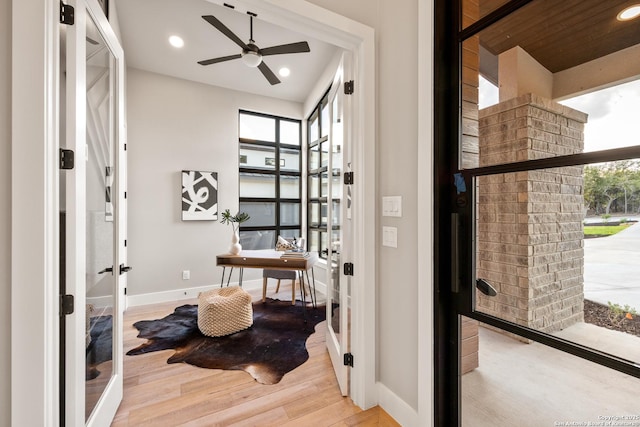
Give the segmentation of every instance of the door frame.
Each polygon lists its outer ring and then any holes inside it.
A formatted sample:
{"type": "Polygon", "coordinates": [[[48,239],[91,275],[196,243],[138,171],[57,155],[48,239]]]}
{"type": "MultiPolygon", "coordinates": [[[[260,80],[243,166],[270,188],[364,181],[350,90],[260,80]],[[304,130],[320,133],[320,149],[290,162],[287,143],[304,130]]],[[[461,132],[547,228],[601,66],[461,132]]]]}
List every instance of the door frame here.
{"type": "MultiPolygon", "coordinates": [[[[12,361],[11,408],[13,425],[56,425],[59,415],[58,273],[59,193],[58,167],[59,131],[58,95],[59,57],[59,2],[48,0],[12,0],[12,284],[12,332],[11,345],[12,361]]],[[[355,265],[352,294],[353,311],[352,324],[352,350],[357,360],[351,374],[351,399],[364,410],[377,404],[376,371],[375,285],[376,245],[375,211],[376,179],[375,171],[376,111],[375,33],[372,28],[307,2],[296,0],[237,0],[239,4],[249,6],[270,21],[334,44],[353,52],[356,81],[354,97],[354,178],[358,186],[354,187],[354,218],[358,218],[354,232],[357,237],[352,260],[355,265]]],[[[223,1],[208,0],[219,5],[223,1]]]]}
{"type": "Polygon", "coordinates": [[[57,426],[59,418],[59,368],[59,296],[58,264],[59,206],[58,153],[59,111],[59,6],[58,2],[44,0],[30,1],[12,0],[12,171],[11,316],[11,417],[13,425],[57,426]]]}
{"type": "Polygon", "coordinates": [[[435,134],[437,143],[434,148],[435,168],[434,192],[436,196],[435,217],[435,245],[438,249],[435,266],[435,279],[438,286],[434,293],[435,305],[434,321],[435,333],[435,425],[461,425],[461,391],[460,358],[461,316],[465,316],[495,328],[635,377],[640,377],[638,365],[614,355],[489,314],[475,308],[476,256],[476,177],[501,174],[541,170],[548,168],[585,165],[601,162],[636,158],[640,156],[640,145],[628,147],[493,164],[479,167],[458,166],[461,159],[460,145],[462,110],[462,43],[498,21],[510,15],[534,0],[510,0],[466,27],[462,30],[462,1],[435,0],[438,19],[435,23],[435,47],[439,55],[435,64],[435,134]],[[454,181],[454,173],[462,176],[467,189],[460,189],[454,181]]]}
{"type": "MultiPolygon", "coordinates": [[[[376,139],[376,78],[375,33],[373,28],[321,7],[301,0],[234,0],[233,4],[236,11],[243,12],[250,10],[266,21],[335,45],[351,52],[353,60],[353,75],[356,82],[352,102],[353,118],[352,154],[354,178],[353,194],[354,242],[351,262],[355,263],[352,281],[351,351],[356,361],[350,373],[350,397],[360,408],[367,409],[378,404],[378,392],[376,384],[376,294],[375,289],[376,277],[377,238],[375,216],[369,213],[376,211],[376,157],[374,148],[376,139]]],[[[206,0],[214,4],[223,5],[229,0],[206,0]]]]}

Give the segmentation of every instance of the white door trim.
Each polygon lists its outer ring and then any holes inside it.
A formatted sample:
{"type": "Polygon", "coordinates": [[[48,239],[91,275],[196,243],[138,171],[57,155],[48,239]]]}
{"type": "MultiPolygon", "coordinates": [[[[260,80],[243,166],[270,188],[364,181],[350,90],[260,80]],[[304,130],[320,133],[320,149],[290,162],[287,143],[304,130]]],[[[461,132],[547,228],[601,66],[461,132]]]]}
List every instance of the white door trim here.
{"type": "Polygon", "coordinates": [[[354,239],[353,252],[354,273],[351,298],[352,304],[351,350],[355,360],[351,373],[350,396],[355,404],[366,410],[378,403],[376,383],[376,256],[377,252],[375,204],[376,190],[375,161],[376,129],[375,113],[376,109],[375,38],[375,29],[305,1],[296,0],[207,0],[218,5],[225,3],[232,4],[241,12],[248,10],[257,13],[264,20],[352,51],[355,86],[353,98],[353,168],[354,176],[353,197],[354,239]]]}
{"type": "Polygon", "coordinates": [[[58,395],[59,332],[58,303],[59,286],[58,249],[58,214],[59,210],[58,195],[58,114],[59,2],[44,0],[34,1],[12,0],[12,226],[11,333],[11,397],[12,425],[56,426],[59,420],[58,395]]]}
{"type": "Polygon", "coordinates": [[[375,73],[375,34],[372,28],[307,2],[296,0],[245,0],[252,4],[268,4],[275,23],[339,46],[352,52],[355,87],[352,102],[352,156],[354,177],[353,194],[353,241],[352,260],[354,267],[351,295],[351,352],[354,356],[354,366],[351,371],[350,396],[357,406],[366,409],[378,404],[376,381],[376,342],[377,338],[376,323],[376,241],[375,203],[376,187],[375,166],[376,124],[375,120],[376,98],[375,73]]]}
{"type": "Polygon", "coordinates": [[[419,426],[434,426],[434,336],[433,315],[434,311],[433,252],[433,187],[434,183],[433,172],[433,111],[434,89],[433,84],[434,62],[434,0],[419,0],[418,5],[418,162],[418,183],[418,218],[423,219],[418,222],[418,263],[418,421],[419,426]]]}

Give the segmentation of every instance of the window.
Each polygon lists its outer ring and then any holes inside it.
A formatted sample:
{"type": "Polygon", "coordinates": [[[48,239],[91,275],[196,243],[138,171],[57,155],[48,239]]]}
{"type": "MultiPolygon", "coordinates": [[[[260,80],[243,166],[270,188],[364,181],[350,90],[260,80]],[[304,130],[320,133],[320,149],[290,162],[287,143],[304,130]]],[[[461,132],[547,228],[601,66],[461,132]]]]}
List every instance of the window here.
{"type": "Polygon", "coordinates": [[[240,110],[239,117],[239,181],[240,211],[250,214],[250,220],[240,226],[240,240],[244,249],[265,249],[274,248],[277,236],[298,238],[301,234],[301,121],[240,110]]]}
{"type": "Polygon", "coordinates": [[[336,236],[339,232],[340,222],[338,218],[333,218],[329,221],[330,212],[339,212],[340,194],[330,194],[331,188],[340,189],[339,181],[340,173],[331,173],[331,164],[339,164],[336,158],[330,159],[331,155],[341,154],[338,146],[332,146],[330,135],[330,114],[329,91],[326,92],[307,121],[307,137],[308,141],[307,152],[308,159],[307,168],[308,199],[307,204],[307,234],[308,250],[317,251],[322,258],[327,258],[329,241],[340,241],[336,236]]]}

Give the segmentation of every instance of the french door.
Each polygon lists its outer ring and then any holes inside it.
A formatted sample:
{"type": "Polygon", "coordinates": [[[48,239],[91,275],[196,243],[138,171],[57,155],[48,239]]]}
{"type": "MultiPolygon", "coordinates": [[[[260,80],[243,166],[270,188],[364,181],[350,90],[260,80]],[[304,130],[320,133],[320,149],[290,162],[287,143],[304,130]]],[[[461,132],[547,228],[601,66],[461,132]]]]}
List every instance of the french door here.
{"type": "Polygon", "coordinates": [[[321,177],[327,182],[326,199],[327,212],[326,217],[328,242],[327,249],[327,322],[326,343],[341,391],[344,396],[349,395],[349,380],[348,359],[350,344],[350,275],[345,273],[344,265],[350,260],[352,231],[351,202],[351,185],[345,178],[350,171],[350,149],[348,114],[348,99],[344,91],[344,80],[349,71],[348,55],[344,54],[329,91],[327,104],[323,106],[321,113],[324,119],[329,121],[328,140],[324,143],[330,152],[322,154],[328,163],[326,177],[321,177]]]}
{"type": "MultiPolygon", "coordinates": [[[[640,165],[640,147],[636,139],[624,144],[614,124],[608,127],[606,140],[587,138],[588,125],[599,118],[596,107],[608,101],[572,102],[568,100],[589,91],[595,97],[602,87],[620,87],[617,95],[634,92],[621,84],[638,78],[637,70],[624,76],[628,50],[637,47],[640,40],[629,40],[625,34],[638,32],[638,23],[628,24],[615,19],[627,2],[520,0],[436,1],[435,121],[436,125],[436,243],[436,368],[436,425],[567,425],[560,422],[591,423],[607,422],[607,416],[637,417],[637,402],[625,399],[625,394],[637,387],[640,371],[639,339],[588,323],[585,319],[601,283],[596,283],[590,274],[607,254],[584,238],[585,216],[598,208],[589,174],[626,169],[628,174],[617,174],[619,190],[640,165]],[[510,414],[519,411],[519,418],[509,419],[510,414]],[[609,391],[594,398],[603,388],[609,391]],[[604,378],[615,379],[609,386],[604,378]]],[[[632,301],[633,293],[618,290],[616,304],[623,306],[632,301]]],[[[623,267],[609,265],[609,276],[622,278],[623,267]]],[[[611,196],[613,188],[603,189],[603,197],[611,196]]],[[[615,250],[624,249],[624,239],[615,250]]]]}
{"type": "Polygon", "coordinates": [[[110,424],[122,398],[123,388],[123,354],[122,317],[124,306],[124,274],[128,269],[125,265],[125,224],[124,181],[126,165],[124,159],[124,133],[123,51],[97,0],[69,0],[66,4],[73,9],[74,23],[65,27],[66,48],[64,52],[66,69],[61,74],[61,87],[66,89],[64,98],[66,105],[63,146],[67,158],[72,151],[75,159],[61,174],[61,206],[65,213],[65,268],[64,293],[74,300],[73,311],[64,317],[64,386],[61,411],[66,426],[106,426],[110,424]]]}

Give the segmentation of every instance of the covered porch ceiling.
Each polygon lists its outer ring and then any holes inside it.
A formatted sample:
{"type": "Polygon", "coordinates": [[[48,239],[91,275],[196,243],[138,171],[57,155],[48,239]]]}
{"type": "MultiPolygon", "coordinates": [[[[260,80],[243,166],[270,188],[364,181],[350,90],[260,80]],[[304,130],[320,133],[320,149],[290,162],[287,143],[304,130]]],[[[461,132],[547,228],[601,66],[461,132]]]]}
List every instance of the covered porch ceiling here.
{"type": "MultiPolygon", "coordinates": [[[[534,0],[510,15],[487,28],[480,33],[481,58],[481,71],[490,81],[497,82],[497,56],[518,45],[552,73],[561,72],[640,44],[640,18],[628,21],[620,21],[616,18],[622,10],[635,4],[640,4],[640,0],[534,0]]],[[[480,16],[485,16],[505,4],[506,0],[479,0],[480,16]]]]}

